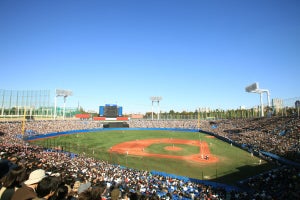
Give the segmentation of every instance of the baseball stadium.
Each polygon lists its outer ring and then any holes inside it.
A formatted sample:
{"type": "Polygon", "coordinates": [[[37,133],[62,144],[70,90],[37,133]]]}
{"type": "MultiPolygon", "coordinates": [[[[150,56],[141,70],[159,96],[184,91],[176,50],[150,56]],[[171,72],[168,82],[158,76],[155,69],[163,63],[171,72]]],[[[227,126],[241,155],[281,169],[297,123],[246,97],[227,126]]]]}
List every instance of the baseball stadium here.
{"type": "MultiPolygon", "coordinates": [[[[55,91],[56,98],[64,97],[64,105],[59,105],[55,99],[54,106],[51,102],[51,90],[26,91],[0,90],[0,124],[1,184],[7,183],[5,177],[18,167],[22,167],[27,176],[34,170],[43,169],[48,176],[58,178],[62,186],[67,186],[69,190],[65,195],[65,199],[78,199],[78,195],[84,190],[101,190],[102,197],[108,199],[229,199],[296,199],[300,197],[300,131],[299,98],[283,99],[273,99],[271,104],[258,106],[251,109],[225,110],[209,110],[198,109],[194,112],[186,113],[154,113],[153,111],[141,116],[123,114],[123,106],[108,103],[99,106],[99,111],[95,113],[84,112],[81,108],[70,108],[66,106],[66,98],[72,95],[72,91],[60,90],[55,91]]],[[[153,105],[159,104],[161,97],[149,97],[153,105]]],[[[255,85],[251,85],[245,91],[255,89],[255,85]]]]}

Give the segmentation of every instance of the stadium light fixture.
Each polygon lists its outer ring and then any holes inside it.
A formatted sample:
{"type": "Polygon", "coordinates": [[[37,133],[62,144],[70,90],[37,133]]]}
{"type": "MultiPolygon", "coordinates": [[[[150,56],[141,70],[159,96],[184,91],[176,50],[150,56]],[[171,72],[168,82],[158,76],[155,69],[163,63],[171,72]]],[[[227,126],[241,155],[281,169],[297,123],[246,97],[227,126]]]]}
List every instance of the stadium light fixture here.
{"type": "Polygon", "coordinates": [[[265,89],[259,89],[259,85],[256,81],[256,83],[254,83],[250,85],[245,88],[245,91],[251,93],[256,93],[260,94],[260,98],[261,110],[261,117],[265,116],[264,115],[263,108],[263,93],[267,93],[268,106],[270,109],[271,104],[270,103],[270,94],[269,90],[265,89]]]}
{"type": "Polygon", "coordinates": [[[56,110],[57,104],[57,97],[63,97],[64,99],[63,115],[63,119],[65,119],[65,114],[66,100],[68,96],[72,96],[73,94],[73,92],[69,90],[56,89],[55,103],[54,114],[54,120],[57,116],[56,110]]]}
{"type": "Polygon", "coordinates": [[[153,103],[156,102],[157,102],[158,106],[158,110],[157,115],[157,117],[158,115],[157,120],[159,120],[159,114],[160,112],[159,107],[159,103],[162,99],[162,97],[160,96],[151,96],[150,99],[152,102],[152,121],[153,119],[153,103]]]}

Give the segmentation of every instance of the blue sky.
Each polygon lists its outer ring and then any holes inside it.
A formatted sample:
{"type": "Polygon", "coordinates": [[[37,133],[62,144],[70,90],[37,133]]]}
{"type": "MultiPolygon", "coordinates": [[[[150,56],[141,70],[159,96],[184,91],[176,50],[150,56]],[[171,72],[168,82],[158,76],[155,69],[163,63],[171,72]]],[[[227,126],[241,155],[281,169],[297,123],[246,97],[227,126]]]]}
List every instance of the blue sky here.
{"type": "MultiPolygon", "coordinates": [[[[245,92],[245,87],[255,82],[259,83],[260,88],[270,90],[271,98],[279,98],[286,99],[300,96],[299,82],[300,68],[300,1],[296,0],[172,0],[51,0],[0,0],[0,49],[1,89],[14,90],[35,90],[48,89],[54,92],[56,88],[72,90],[74,95],[67,99],[67,106],[76,107],[79,103],[85,110],[98,110],[98,106],[110,103],[116,103],[123,108],[123,113],[140,113],[151,112],[151,96],[161,96],[160,109],[164,112],[172,109],[176,111],[193,111],[198,108],[207,107],[211,108],[234,109],[244,106],[249,108],[259,104],[259,95],[245,92]]],[[[263,102],[267,102],[266,95],[263,102]]]]}

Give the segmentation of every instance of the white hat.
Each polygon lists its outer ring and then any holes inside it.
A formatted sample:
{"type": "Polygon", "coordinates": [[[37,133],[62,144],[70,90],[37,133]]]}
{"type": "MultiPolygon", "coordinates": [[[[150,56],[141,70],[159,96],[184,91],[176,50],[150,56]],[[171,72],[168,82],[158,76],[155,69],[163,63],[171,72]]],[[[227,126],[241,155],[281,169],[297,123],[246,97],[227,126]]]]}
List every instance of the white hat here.
{"type": "Polygon", "coordinates": [[[46,177],[45,171],[42,169],[38,169],[33,171],[32,171],[29,176],[29,179],[24,182],[24,184],[29,185],[34,184],[39,182],[45,177],[46,177]]]}

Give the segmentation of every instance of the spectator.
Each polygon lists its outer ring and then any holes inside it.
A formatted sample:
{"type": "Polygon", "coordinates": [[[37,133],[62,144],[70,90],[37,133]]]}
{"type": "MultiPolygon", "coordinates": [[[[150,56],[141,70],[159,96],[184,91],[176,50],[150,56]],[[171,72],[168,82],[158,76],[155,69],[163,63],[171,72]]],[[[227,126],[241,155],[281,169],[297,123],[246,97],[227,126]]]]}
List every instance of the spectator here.
{"type": "Polygon", "coordinates": [[[43,178],[38,184],[36,189],[37,197],[39,197],[34,199],[36,200],[47,200],[54,194],[58,187],[59,183],[59,179],[57,177],[51,176],[50,176],[43,178]]]}
{"type": "Polygon", "coordinates": [[[28,180],[27,180],[23,183],[22,187],[15,191],[14,195],[12,196],[12,200],[25,200],[32,199],[37,197],[37,193],[35,191],[38,184],[45,176],[46,178],[45,170],[41,169],[37,169],[37,170],[32,171],[29,176],[28,180]]]}
{"type": "Polygon", "coordinates": [[[49,199],[52,200],[67,200],[68,194],[69,194],[69,190],[68,186],[63,183],[61,183],[58,187],[55,192],[49,199]]]}
{"type": "Polygon", "coordinates": [[[117,184],[116,183],[113,187],[112,185],[112,191],[110,192],[111,196],[111,200],[118,200],[120,196],[120,192],[119,188],[117,184]]]}
{"type": "Polygon", "coordinates": [[[4,177],[9,171],[10,165],[8,160],[1,160],[0,163],[0,179],[4,177]]]}
{"type": "Polygon", "coordinates": [[[102,187],[92,187],[94,188],[90,188],[80,193],[78,197],[78,200],[99,200],[103,199],[101,196],[102,192],[103,192],[101,188],[102,187]]]}
{"type": "Polygon", "coordinates": [[[21,167],[22,166],[19,166],[12,168],[6,176],[1,180],[2,184],[1,192],[0,196],[0,200],[10,200],[15,192],[15,191],[21,187],[21,183],[26,179],[26,172],[25,168],[21,167]]]}

